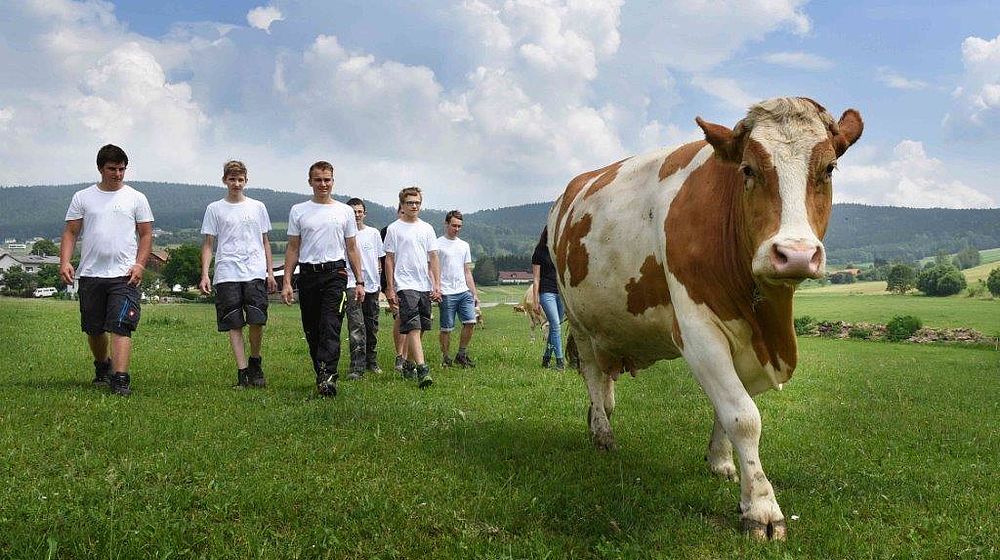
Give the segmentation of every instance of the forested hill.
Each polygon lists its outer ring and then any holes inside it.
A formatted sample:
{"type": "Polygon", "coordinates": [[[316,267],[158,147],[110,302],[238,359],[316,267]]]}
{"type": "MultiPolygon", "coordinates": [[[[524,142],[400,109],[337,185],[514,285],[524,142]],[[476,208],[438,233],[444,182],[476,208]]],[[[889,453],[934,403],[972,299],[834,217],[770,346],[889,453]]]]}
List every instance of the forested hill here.
{"type": "MultiPolygon", "coordinates": [[[[868,262],[878,257],[887,260],[920,258],[941,251],[956,252],[968,244],[980,249],[1000,247],[1000,209],[975,210],[923,209],[836,204],[825,240],[830,262],[838,264],[868,262]]],[[[545,222],[550,203],[534,204],[485,210],[466,214],[463,238],[469,241],[475,254],[505,255],[525,255],[530,253],[545,222]]],[[[87,184],[0,188],[0,237],[24,239],[36,236],[57,237],[62,231],[65,213],[73,193],[87,184]]],[[[223,187],[147,182],[128,182],[146,195],[154,211],[157,227],[168,231],[193,230],[196,237],[206,205],[225,196],[223,187]]],[[[248,188],[248,195],[265,203],[273,222],[283,224],[291,206],[308,198],[307,194],[248,188]]],[[[367,202],[369,224],[380,227],[395,219],[395,208],[367,202]]],[[[420,216],[442,234],[444,211],[425,209],[420,216]]],[[[271,237],[284,239],[283,226],[278,226],[271,237]]]]}

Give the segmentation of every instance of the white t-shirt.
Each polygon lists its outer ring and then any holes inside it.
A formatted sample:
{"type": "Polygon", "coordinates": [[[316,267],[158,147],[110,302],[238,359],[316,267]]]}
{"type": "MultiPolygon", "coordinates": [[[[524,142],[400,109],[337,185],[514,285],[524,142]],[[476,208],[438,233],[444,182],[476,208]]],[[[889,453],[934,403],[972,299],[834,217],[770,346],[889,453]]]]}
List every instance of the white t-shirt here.
{"type": "Polygon", "coordinates": [[[205,211],[201,234],[214,236],[217,241],[213,285],[225,282],[245,282],[250,280],[267,278],[267,267],[262,236],[272,228],[265,205],[259,201],[247,197],[243,202],[231,203],[223,199],[209,204],[205,211]]]}
{"type": "Polygon", "coordinates": [[[465,274],[465,265],[472,262],[470,246],[467,242],[458,238],[451,240],[444,236],[437,238],[437,247],[440,261],[441,275],[441,294],[446,295],[451,295],[463,293],[470,290],[465,274]]]}
{"type": "MultiPolygon", "coordinates": [[[[366,293],[374,293],[380,290],[380,275],[378,269],[379,263],[378,259],[385,255],[382,239],[378,229],[366,225],[366,228],[358,230],[355,240],[361,257],[364,286],[366,293]]],[[[353,271],[348,265],[348,279],[347,288],[353,288],[357,285],[353,271]]]]}
{"type": "Polygon", "coordinates": [[[74,194],[66,215],[66,221],[82,219],[81,238],[81,258],[76,274],[81,277],[115,278],[125,276],[134,264],[138,247],[136,228],[137,223],[152,222],[154,218],[146,196],[125,184],[115,191],[101,191],[96,184],[74,194]]]}
{"type": "MultiPolygon", "coordinates": [[[[353,208],[341,202],[334,200],[329,204],[321,204],[309,200],[292,206],[289,214],[287,236],[300,236],[300,244],[298,262],[317,264],[346,259],[346,238],[355,237],[357,233],[357,228],[353,208]]],[[[351,264],[347,263],[349,269],[351,264]]]]}
{"type": "Polygon", "coordinates": [[[428,292],[432,289],[428,266],[429,253],[436,250],[436,234],[431,226],[418,218],[416,222],[408,223],[398,219],[388,226],[384,246],[385,253],[394,253],[394,287],[397,292],[401,290],[412,290],[428,292]]]}

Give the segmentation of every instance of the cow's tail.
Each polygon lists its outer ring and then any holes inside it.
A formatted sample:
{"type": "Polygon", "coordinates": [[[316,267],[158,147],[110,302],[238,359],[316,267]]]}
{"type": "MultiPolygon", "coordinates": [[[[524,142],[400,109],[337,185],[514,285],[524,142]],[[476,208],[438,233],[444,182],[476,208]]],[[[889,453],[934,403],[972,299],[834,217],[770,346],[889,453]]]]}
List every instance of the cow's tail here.
{"type": "Polygon", "coordinates": [[[567,363],[572,367],[580,371],[580,359],[576,340],[572,332],[568,333],[566,347],[566,355],[567,363]]]}

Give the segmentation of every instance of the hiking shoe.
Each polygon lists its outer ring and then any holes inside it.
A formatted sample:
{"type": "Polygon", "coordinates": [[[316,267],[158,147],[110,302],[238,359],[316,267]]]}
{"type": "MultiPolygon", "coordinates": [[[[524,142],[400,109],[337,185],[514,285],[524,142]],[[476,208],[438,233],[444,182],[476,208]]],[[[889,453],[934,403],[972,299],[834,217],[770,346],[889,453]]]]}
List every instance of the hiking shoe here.
{"type": "Polygon", "coordinates": [[[402,367],[402,377],[405,379],[417,379],[417,365],[409,361],[405,361],[402,367]]]}
{"type": "Polygon", "coordinates": [[[399,372],[403,374],[406,361],[401,355],[396,355],[395,360],[394,369],[399,372]]]}
{"type": "Polygon", "coordinates": [[[92,382],[93,385],[97,387],[109,387],[111,370],[111,361],[110,359],[103,362],[94,361],[95,371],[95,376],[92,382]]]}
{"type": "Polygon", "coordinates": [[[317,378],[317,390],[320,396],[325,397],[336,397],[338,388],[337,386],[338,374],[334,373],[317,378]]]}
{"type": "Polygon", "coordinates": [[[546,369],[550,367],[551,357],[551,356],[547,354],[543,356],[541,363],[541,367],[546,369]]]}
{"type": "Polygon", "coordinates": [[[555,365],[553,369],[558,370],[560,371],[565,370],[565,365],[564,360],[560,358],[556,358],[556,360],[555,365]]]}
{"type": "Polygon", "coordinates": [[[350,380],[358,380],[362,379],[363,375],[363,372],[352,372],[347,375],[347,379],[350,380]]]}
{"type": "Polygon", "coordinates": [[[237,384],[233,387],[236,389],[244,389],[250,387],[251,381],[251,370],[248,366],[248,368],[238,369],[237,376],[237,384]]]}
{"type": "Polygon", "coordinates": [[[455,364],[460,366],[463,368],[475,368],[475,364],[468,355],[464,354],[458,354],[455,359],[455,364]]]}
{"type": "Polygon", "coordinates": [[[434,382],[429,372],[429,368],[426,364],[415,366],[415,372],[418,383],[418,388],[423,389],[429,387],[434,382]]]}
{"type": "Polygon", "coordinates": [[[442,365],[443,367],[448,368],[453,366],[454,364],[453,360],[449,357],[447,356],[443,356],[442,365]]]}
{"type": "Polygon", "coordinates": [[[119,372],[111,375],[109,375],[109,386],[112,393],[118,395],[127,397],[127,396],[131,395],[130,382],[130,377],[128,373],[123,373],[119,372]]]}
{"type": "Polygon", "coordinates": [[[383,371],[378,364],[372,364],[366,369],[370,372],[374,374],[381,374],[384,372],[383,371]]]}
{"type": "Polygon", "coordinates": [[[266,383],[262,369],[262,357],[250,357],[248,365],[248,386],[254,388],[262,388],[266,387],[266,383]]]}

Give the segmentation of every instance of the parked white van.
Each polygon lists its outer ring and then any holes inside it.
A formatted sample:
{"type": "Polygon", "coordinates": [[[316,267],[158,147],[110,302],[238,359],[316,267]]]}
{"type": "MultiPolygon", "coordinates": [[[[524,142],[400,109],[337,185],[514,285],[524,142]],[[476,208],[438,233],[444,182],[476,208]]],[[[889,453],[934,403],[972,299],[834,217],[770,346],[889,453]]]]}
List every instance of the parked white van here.
{"type": "Polygon", "coordinates": [[[33,295],[35,298],[44,297],[52,297],[57,293],[57,289],[54,287],[43,287],[34,289],[33,295]]]}

